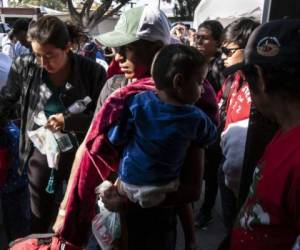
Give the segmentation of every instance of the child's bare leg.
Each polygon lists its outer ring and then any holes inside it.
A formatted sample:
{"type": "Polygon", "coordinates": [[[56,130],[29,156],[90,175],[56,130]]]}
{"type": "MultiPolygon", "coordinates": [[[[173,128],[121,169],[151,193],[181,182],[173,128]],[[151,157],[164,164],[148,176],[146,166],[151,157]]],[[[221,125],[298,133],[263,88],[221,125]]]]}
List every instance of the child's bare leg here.
{"type": "Polygon", "coordinates": [[[192,207],[190,203],[179,207],[178,208],[178,213],[183,230],[185,239],[185,250],[194,250],[198,249],[194,225],[194,219],[192,207]]]}

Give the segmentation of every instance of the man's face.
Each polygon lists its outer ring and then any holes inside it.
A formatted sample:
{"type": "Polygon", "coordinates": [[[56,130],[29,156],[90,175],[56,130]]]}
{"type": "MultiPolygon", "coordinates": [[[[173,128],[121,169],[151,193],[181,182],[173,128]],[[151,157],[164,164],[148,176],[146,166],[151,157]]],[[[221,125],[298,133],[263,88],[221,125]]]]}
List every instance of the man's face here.
{"type": "Polygon", "coordinates": [[[115,59],[119,64],[121,70],[124,74],[127,79],[137,79],[142,77],[146,74],[150,72],[151,63],[154,55],[150,42],[141,40],[129,44],[116,48],[115,47],[116,52],[115,59]]]}
{"type": "Polygon", "coordinates": [[[243,70],[243,76],[244,74],[246,80],[249,84],[251,99],[252,102],[259,112],[270,119],[272,119],[273,115],[272,114],[272,108],[270,108],[270,100],[269,95],[265,92],[266,87],[266,83],[261,68],[257,65],[253,65],[252,67],[247,70],[243,70]]]}
{"type": "Polygon", "coordinates": [[[196,47],[208,60],[216,54],[218,46],[217,41],[213,38],[211,30],[203,27],[199,29],[196,36],[196,47]]]}

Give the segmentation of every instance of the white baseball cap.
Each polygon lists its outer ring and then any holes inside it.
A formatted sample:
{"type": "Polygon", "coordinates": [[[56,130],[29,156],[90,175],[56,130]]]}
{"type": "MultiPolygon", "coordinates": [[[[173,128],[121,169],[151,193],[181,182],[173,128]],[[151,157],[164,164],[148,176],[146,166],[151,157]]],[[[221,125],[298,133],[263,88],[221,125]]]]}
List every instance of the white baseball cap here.
{"type": "Polygon", "coordinates": [[[119,47],[140,40],[157,41],[161,41],[165,44],[169,44],[170,40],[170,25],[168,20],[164,12],[156,8],[148,6],[143,6],[130,9],[122,14],[113,31],[94,37],[105,46],[110,47],[119,47]]]}

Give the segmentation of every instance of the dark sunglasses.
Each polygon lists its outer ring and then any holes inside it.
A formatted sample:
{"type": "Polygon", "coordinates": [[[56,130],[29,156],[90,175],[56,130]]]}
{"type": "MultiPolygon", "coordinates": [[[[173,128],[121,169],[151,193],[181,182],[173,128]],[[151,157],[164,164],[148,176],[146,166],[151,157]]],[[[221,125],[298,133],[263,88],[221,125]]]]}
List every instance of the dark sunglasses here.
{"type": "Polygon", "coordinates": [[[232,56],[236,51],[242,49],[240,48],[231,48],[221,47],[221,51],[223,55],[224,54],[227,56],[232,56]]]}

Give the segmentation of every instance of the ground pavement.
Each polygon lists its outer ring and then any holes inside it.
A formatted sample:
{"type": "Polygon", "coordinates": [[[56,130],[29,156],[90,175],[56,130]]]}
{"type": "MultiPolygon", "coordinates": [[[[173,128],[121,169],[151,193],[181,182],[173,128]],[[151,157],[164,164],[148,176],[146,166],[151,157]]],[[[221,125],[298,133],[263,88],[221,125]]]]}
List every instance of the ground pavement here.
{"type": "MultiPolygon", "coordinates": [[[[217,250],[218,247],[221,241],[224,239],[225,235],[225,228],[222,222],[221,211],[220,196],[218,195],[217,197],[215,206],[213,210],[213,221],[210,223],[208,225],[205,229],[200,229],[196,228],[196,232],[199,248],[199,250],[217,250]]],[[[177,243],[176,250],[184,250],[184,241],[183,234],[182,230],[180,226],[180,222],[178,222],[178,230],[177,243]]],[[[194,207],[195,215],[196,215],[199,210],[199,208],[201,204],[201,199],[196,203],[195,202],[194,207]]]]}
{"type": "MultiPolygon", "coordinates": [[[[206,229],[196,229],[196,233],[198,241],[199,246],[199,250],[216,250],[219,244],[225,236],[225,229],[222,222],[221,216],[220,199],[218,194],[215,207],[213,211],[213,221],[208,225],[206,229]]],[[[183,233],[179,222],[178,224],[178,230],[177,245],[176,250],[184,250],[184,242],[183,233]]],[[[6,241],[3,232],[3,228],[2,219],[0,215],[0,250],[5,250],[3,247],[6,241]]],[[[201,204],[201,203],[201,199],[194,204],[195,216],[201,204]]],[[[0,206],[1,208],[1,203],[0,206]]]]}

